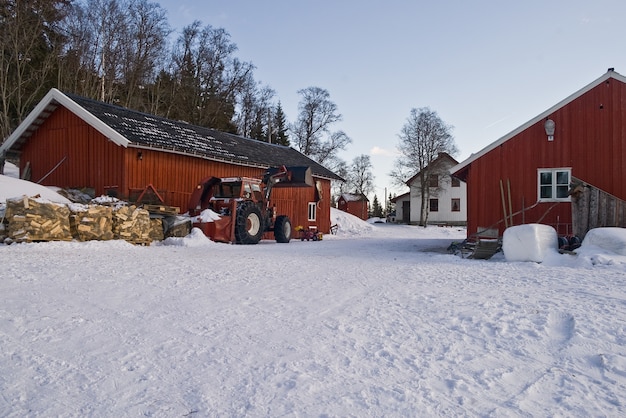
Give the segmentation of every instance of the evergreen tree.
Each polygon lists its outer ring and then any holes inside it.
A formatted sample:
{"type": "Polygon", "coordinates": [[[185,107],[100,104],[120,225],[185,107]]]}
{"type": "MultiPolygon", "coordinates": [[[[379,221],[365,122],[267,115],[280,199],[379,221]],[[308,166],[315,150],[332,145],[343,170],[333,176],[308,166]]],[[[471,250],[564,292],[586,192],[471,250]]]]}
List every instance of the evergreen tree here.
{"type": "Polygon", "coordinates": [[[290,146],[290,141],[289,139],[286,116],[283,110],[280,102],[279,102],[276,109],[272,122],[273,122],[272,131],[272,143],[286,146],[290,146]]]}
{"type": "Polygon", "coordinates": [[[377,195],[374,195],[373,204],[372,202],[371,209],[371,216],[373,217],[377,217],[381,218],[384,217],[383,210],[378,200],[377,195]]]}

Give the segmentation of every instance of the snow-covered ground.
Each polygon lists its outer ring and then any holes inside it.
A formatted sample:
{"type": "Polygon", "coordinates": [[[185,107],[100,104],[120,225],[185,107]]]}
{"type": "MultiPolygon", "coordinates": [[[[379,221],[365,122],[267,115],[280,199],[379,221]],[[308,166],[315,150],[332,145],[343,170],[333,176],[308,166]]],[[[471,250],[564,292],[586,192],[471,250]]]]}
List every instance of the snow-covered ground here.
{"type": "Polygon", "coordinates": [[[624,256],[589,245],[576,256],[553,253],[542,262],[508,262],[501,253],[487,261],[462,259],[445,251],[450,243],[466,237],[463,229],[367,223],[333,210],[340,231],[317,242],[293,240],[288,245],[267,241],[249,247],[214,243],[197,233],[144,247],[121,242],[60,242],[0,245],[0,416],[95,416],[300,417],[429,416],[626,416],[626,267],[624,256]]]}

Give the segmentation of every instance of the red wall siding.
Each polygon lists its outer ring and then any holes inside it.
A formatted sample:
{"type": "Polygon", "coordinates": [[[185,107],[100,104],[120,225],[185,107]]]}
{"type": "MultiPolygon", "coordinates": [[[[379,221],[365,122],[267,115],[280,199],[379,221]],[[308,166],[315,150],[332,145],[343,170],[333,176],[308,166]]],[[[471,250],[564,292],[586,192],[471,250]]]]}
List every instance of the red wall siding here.
{"type": "Polygon", "coordinates": [[[527,209],[514,217],[513,224],[539,222],[557,227],[557,231],[563,234],[569,232],[568,227],[571,223],[571,205],[567,203],[537,203],[537,169],[571,167],[573,176],[612,194],[622,199],[626,199],[626,184],[623,180],[626,170],[626,147],[623,142],[626,137],[626,86],[617,80],[611,79],[549,115],[556,125],[554,141],[548,141],[541,121],[526,129],[472,163],[468,169],[467,181],[468,187],[468,234],[473,234],[481,227],[497,227],[502,235],[504,227],[500,180],[503,181],[507,210],[509,212],[507,183],[510,183],[512,209],[513,213],[527,209]]]}
{"type": "Polygon", "coordinates": [[[66,109],[59,107],[23,146],[20,158],[21,174],[28,163],[31,169],[31,180],[46,185],[53,185],[61,187],[91,187],[96,189],[97,193],[102,193],[105,186],[123,184],[123,174],[122,157],[125,149],[107,140],[98,132],[66,109]]]}
{"type": "MultiPolygon", "coordinates": [[[[120,198],[136,196],[150,184],[158,191],[168,205],[180,207],[182,212],[186,212],[190,194],[201,179],[211,176],[219,177],[238,176],[261,177],[266,169],[222,163],[184,155],[164,152],[152,149],[125,148],[115,144],[65,108],[59,107],[23,146],[20,161],[21,173],[29,162],[33,181],[38,181],[47,176],[40,184],[72,188],[93,188],[97,196],[115,190],[120,198]],[[51,170],[63,160],[57,169],[51,170]]],[[[330,231],[330,180],[320,180],[323,198],[318,204],[316,221],[308,221],[308,203],[316,201],[316,187],[298,188],[275,188],[272,197],[279,213],[290,216],[293,226],[317,226],[324,234],[330,231]]]]}

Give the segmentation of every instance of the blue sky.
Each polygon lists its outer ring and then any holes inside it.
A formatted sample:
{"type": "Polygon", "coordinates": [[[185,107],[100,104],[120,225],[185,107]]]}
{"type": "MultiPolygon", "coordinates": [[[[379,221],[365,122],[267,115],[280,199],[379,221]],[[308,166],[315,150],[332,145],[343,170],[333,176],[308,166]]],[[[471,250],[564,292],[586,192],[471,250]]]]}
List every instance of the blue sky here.
{"type": "Polygon", "coordinates": [[[622,0],[571,1],[527,0],[522,2],[502,1],[342,0],[292,1],[220,0],[154,0],[168,11],[168,20],[173,29],[178,31],[195,20],[225,29],[238,47],[237,58],[255,64],[255,79],[274,89],[290,122],[296,119],[300,89],[316,85],[327,90],[344,119],[334,128],[343,130],[354,141],[340,156],[350,163],[358,154],[370,155],[374,168],[377,195],[382,203],[385,191],[398,194],[406,192],[408,188],[394,188],[388,175],[393,166],[399,133],[412,108],[429,107],[454,128],[452,132],[459,150],[456,160],[463,160],[544,111],[602,75],[609,67],[626,76],[626,2],[622,0]]]}

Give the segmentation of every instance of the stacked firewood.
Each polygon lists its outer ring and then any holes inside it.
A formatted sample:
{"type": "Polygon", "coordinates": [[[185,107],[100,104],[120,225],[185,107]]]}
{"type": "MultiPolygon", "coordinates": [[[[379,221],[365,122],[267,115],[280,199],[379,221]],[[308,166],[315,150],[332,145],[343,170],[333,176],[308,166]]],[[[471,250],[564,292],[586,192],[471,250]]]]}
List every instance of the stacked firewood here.
{"type": "Polygon", "coordinates": [[[58,240],[67,241],[72,240],[69,221],[69,211],[68,207],[64,205],[47,202],[37,198],[30,198],[25,196],[21,198],[7,199],[5,216],[8,221],[8,231],[7,235],[12,241],[19,242],[48,241],[58,240]]]}
{"type": "Polygon", "coordinates": [[[70,219],[70,223],[72,235],[77,239],[81,241],[100,240],[110,240],[114,238],[113,229],[113,210],[111,207],[96,205],[84,205],[74,204],[69,206],[71,212],[70,219]]]}
{"type": "Polygon", "coordinates": [[[162,213],[161,206],[157,213],[120,201],[100,201],[92,200],[89,204],[75,203],[66,205],[54,203],[35,197],[25,197],[8,199],[5,204],[0,205],[0,242],[26,242],[59,240],[68,241],[75,239],[81,241],[122,239],[134,244],[148,245],[153,241],[162,241],[166,236],[164,230],[168,230],[167,236],[186,236],[190,231],[190,222],[177,221],[180,217],[162,213]]]}
{"type": "Polygon", "coordinates": [[[164,238],[164,233],[163,218],[150,218],[150,224],[151,226],[149,235],[151,240],[156,241],[162,241],[164,238]]]}
{"type": "Polygon", "coordinates": [[[113,211],[113,234],[116,239],[123,239],[131,243],[149,245],[153,239],[150,237],[151,225],[150,216],[147,210],[132,206],[122,206],[113,211]]]}

